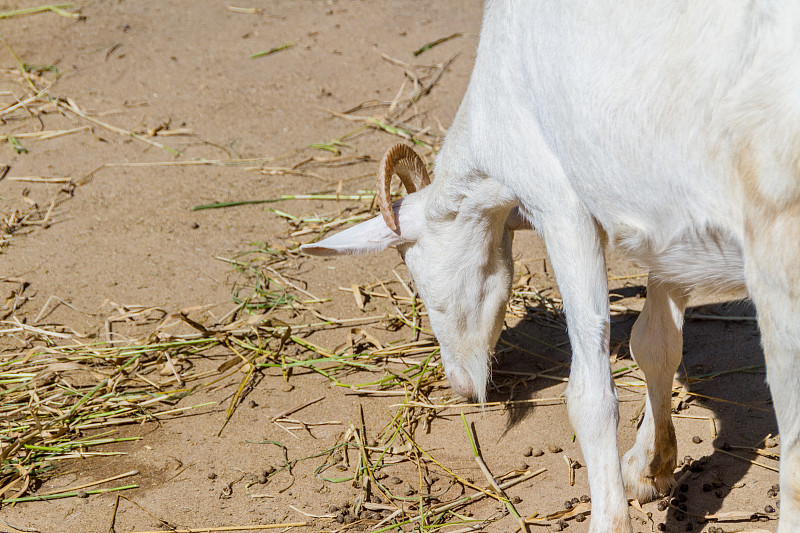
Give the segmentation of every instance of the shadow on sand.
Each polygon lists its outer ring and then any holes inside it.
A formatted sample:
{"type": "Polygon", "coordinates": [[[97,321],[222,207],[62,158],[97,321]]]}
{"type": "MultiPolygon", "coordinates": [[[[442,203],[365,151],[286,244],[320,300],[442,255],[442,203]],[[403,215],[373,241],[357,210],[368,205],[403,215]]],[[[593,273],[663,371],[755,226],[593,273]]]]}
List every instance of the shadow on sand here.
{"type": "MultiPolygon", "coordinates": [[[[760,446],[768,435],[778,433],[765,376],[764,359],[753,306],[747,302],[731,302],[722,304],[687,308],[684,330],[684,356],[677,377],[692,393],[679,408],[700,407],[694,413],[715,419],[718,434],[713,442],[715,452],[705,457],[680,458],[675,477],[681,482],[673,489],[663,531],[700,531],[708,522],[703,517],[720,511],[723,501],[751,467],[750,462],[728,455],[734,453],[743,459],[757,459],[751,448],[760,446]]],[[[529,318],[504,331],[497,349],[501,354],[494,366],[495,385],[490,394],[490,401],[535,398],[554,381],[541,378],[524,379],[525,374],[545,373],[558,377],[569,377],[569,345],[564,317],[551,309],[528,308],[529,318]],[[532,356],[530,352],[535,352],[543,357],[532,356]],[[521,379],[507,379],[510,375],[521,379]],[[507,345],[520,346],[522,350],[507,345]]],[[[629,333],[639,313],[625,312],[612,317],[611,348],[617,359],[612,368],[623,368],[633,364],[628,347],[629,333]]],[[[507,410],[507,430],[522,422],[535,408],[531,405],[507,410]]],[[[621,406],[620,425],[636,426],[639,420],[633,406],[641,402],[621,406]]],[[[645,295],[645,287],[639,286],[613,290],[611,301],[645,295]]],[[[679,443],[693,438],[677,429],[679,443]]],[[[762,511],[764,504],[753,503],[753,511],[762,511]]],[[[647,531],[659,527],[657,523],[643,526],[647,531]]],[[[628,451],[621,445],[620,454],[628,451]]]]}

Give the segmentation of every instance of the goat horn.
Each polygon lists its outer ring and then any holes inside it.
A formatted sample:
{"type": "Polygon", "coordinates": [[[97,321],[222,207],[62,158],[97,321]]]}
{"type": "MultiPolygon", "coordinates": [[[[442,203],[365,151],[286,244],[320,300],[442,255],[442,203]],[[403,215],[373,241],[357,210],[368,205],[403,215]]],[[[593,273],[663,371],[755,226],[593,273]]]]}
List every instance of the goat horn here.
{"type": "Polygon", "coordinates": [[[415,192],[430,184],[430,179],[424,163],[417,153],[408,146],[401,144],[396,144],[387,151],[380,163],[377,180],[377,200],[381,213],[386,224],[393,232],[398,233],[397,223],[392,206],[390,189],[392,177],[395,173],[399,177],[409,193],[415,192]]]}

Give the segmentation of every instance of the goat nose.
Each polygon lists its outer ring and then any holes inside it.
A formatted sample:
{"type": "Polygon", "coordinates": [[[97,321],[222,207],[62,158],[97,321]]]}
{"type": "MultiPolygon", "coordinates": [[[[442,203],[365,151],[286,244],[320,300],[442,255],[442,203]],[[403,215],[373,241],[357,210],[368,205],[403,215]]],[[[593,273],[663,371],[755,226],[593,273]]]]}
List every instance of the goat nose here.
{"type": "Polygon", "coordinates": [[[446,373],[453,391],[465,398],[469,399],[475,396],[475,389],[473,381],[465,370],[458,366],[453,367],[455,368],[445,369],[446,373]]]}

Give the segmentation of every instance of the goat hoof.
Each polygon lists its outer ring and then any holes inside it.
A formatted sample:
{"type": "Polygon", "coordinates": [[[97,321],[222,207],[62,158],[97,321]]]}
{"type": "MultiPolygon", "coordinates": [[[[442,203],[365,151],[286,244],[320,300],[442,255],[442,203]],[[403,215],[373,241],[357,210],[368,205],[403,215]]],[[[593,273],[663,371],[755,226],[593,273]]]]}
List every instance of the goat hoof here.
{"type": "Polygon", "coordinates": [[[622,460],[623,476],[626,492],[628,497],[637,499],[641,504],[647,502],[667,493],[675,482],[673,473],[675,460],[671,461],[673,466],[669,466],[670,461],[662,461],[657,466],[649,454],[644,454],[633,448],[626,453],[622,460]]]}

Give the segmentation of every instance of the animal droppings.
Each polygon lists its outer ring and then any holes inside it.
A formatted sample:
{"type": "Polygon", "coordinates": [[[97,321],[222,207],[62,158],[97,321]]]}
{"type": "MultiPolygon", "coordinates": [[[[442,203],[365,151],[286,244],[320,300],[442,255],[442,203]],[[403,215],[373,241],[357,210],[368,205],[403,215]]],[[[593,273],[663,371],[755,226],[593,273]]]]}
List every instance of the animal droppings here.
{"type": "Polygon", "coordinates": [[[532,447],[528,447],[523,453],[523,456],[528,457],[532,456],[533,454],[533,449],[532,447]]]}

